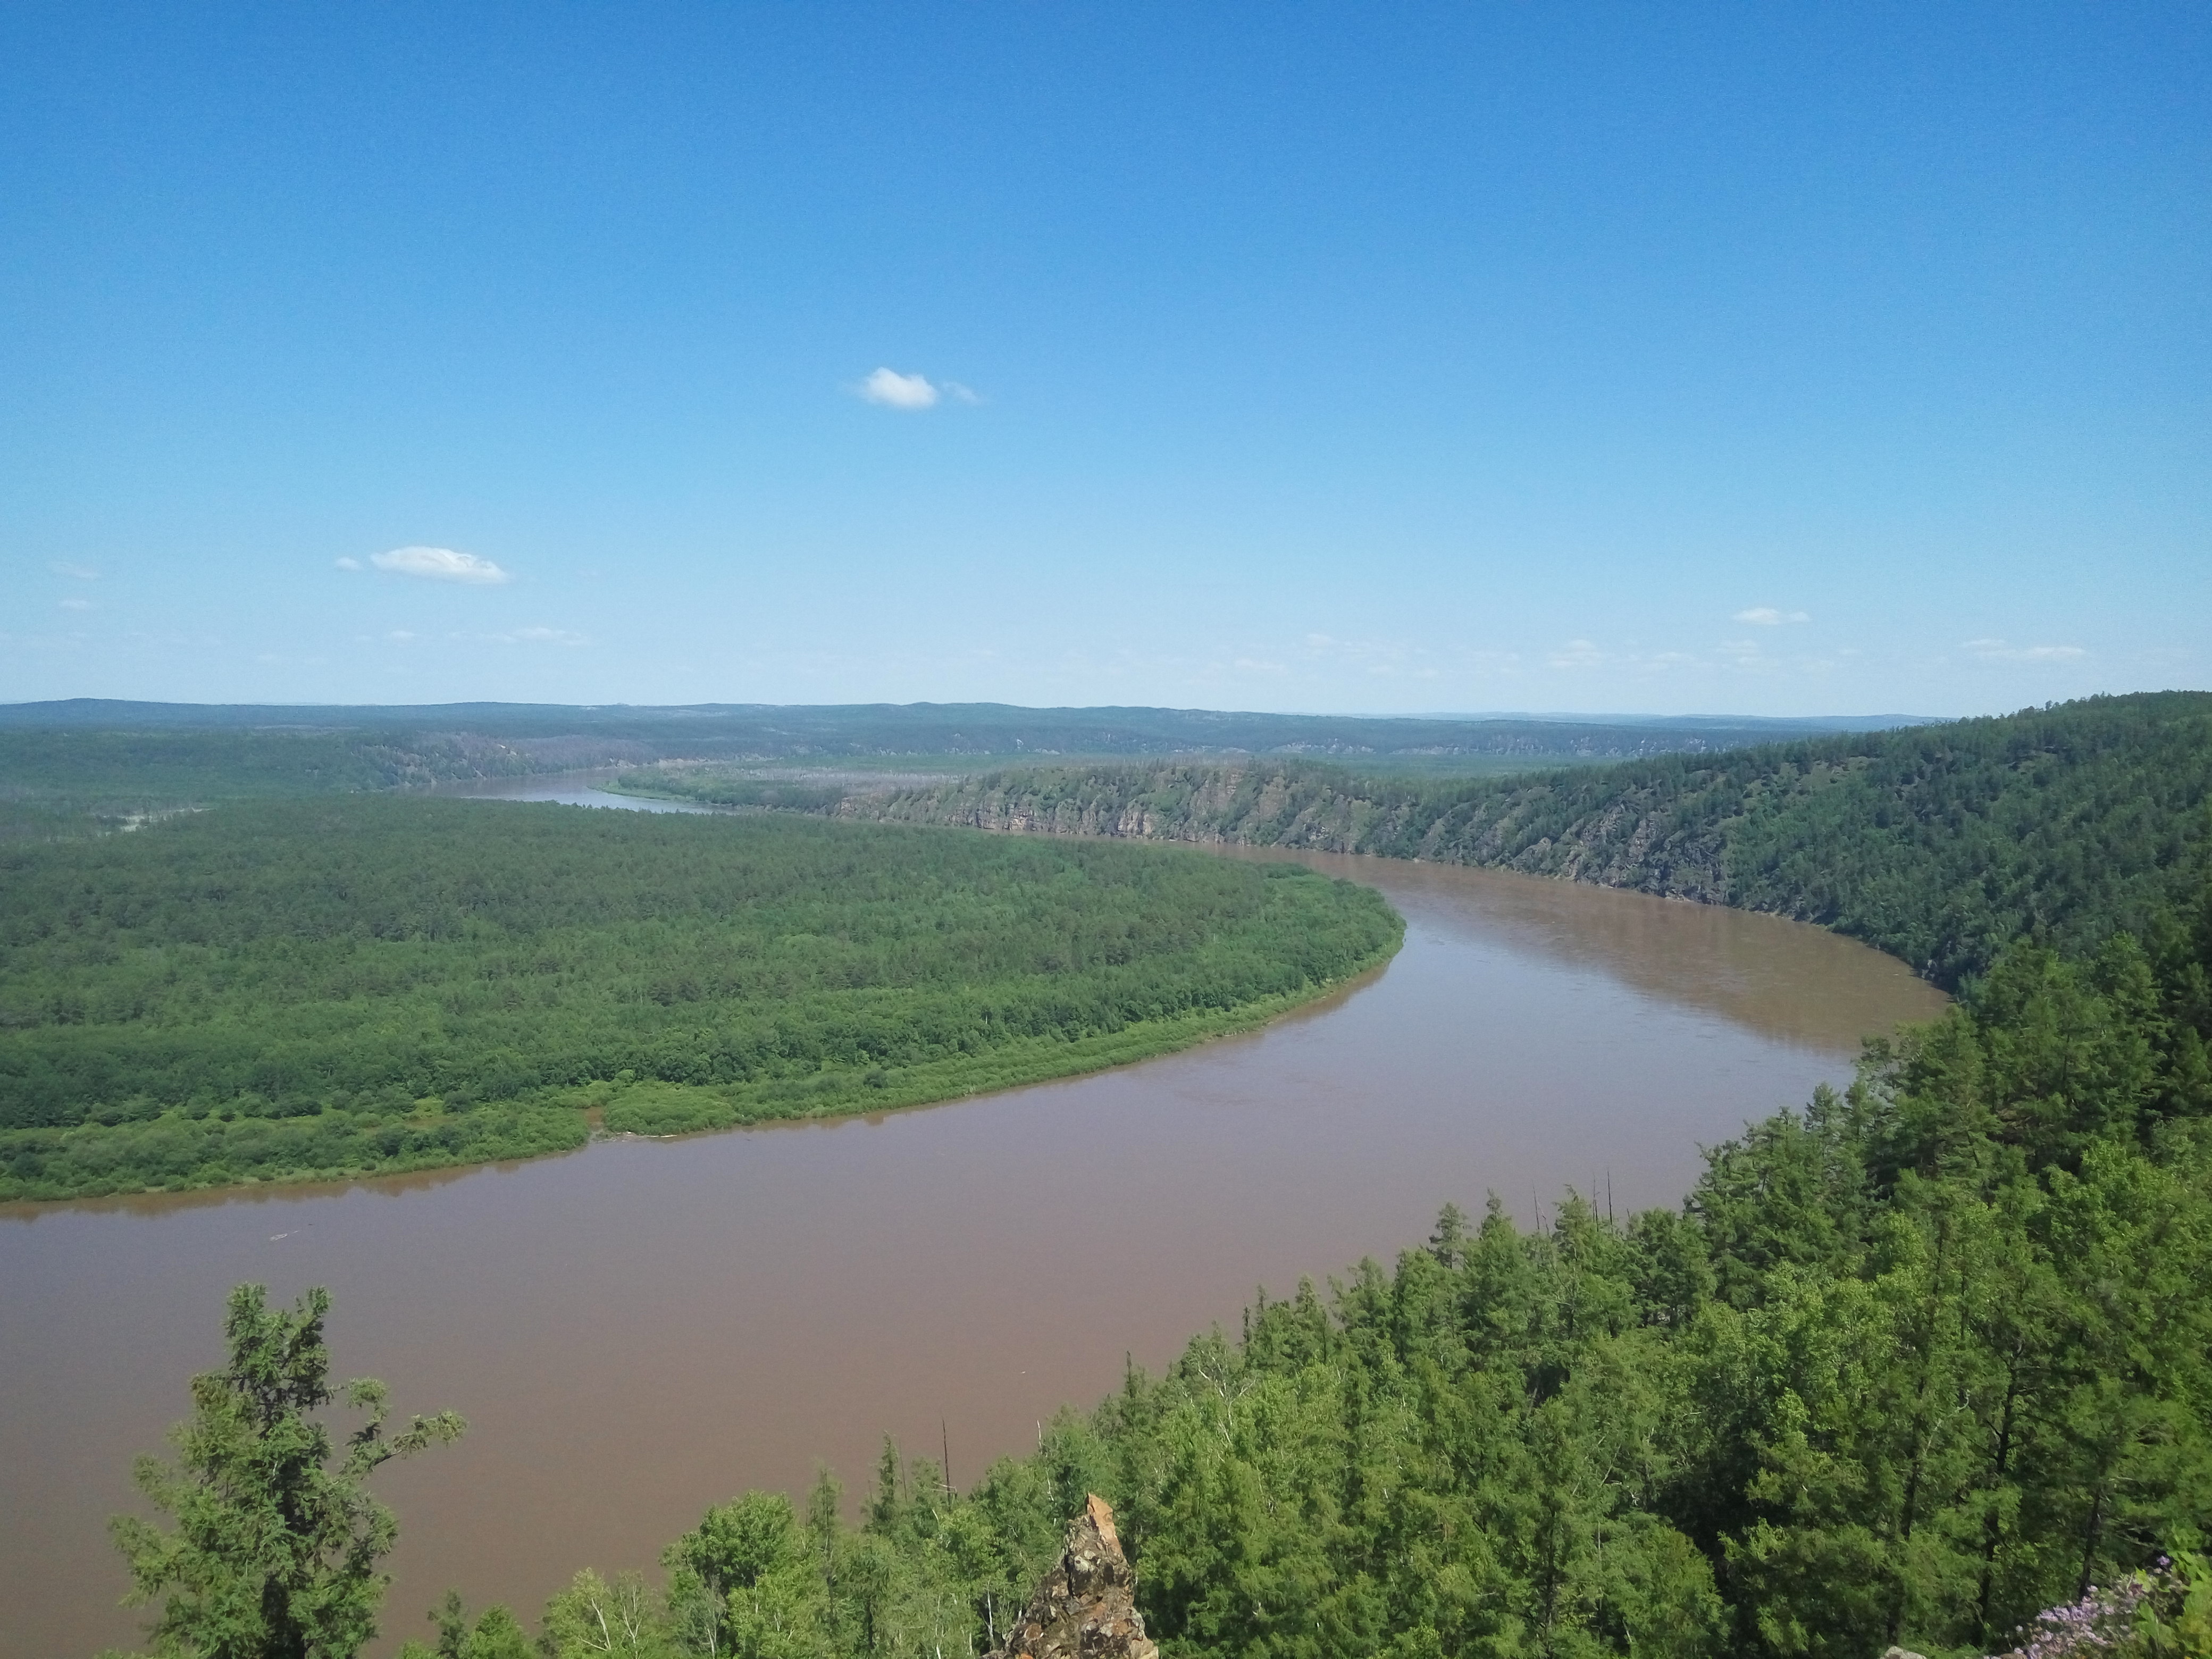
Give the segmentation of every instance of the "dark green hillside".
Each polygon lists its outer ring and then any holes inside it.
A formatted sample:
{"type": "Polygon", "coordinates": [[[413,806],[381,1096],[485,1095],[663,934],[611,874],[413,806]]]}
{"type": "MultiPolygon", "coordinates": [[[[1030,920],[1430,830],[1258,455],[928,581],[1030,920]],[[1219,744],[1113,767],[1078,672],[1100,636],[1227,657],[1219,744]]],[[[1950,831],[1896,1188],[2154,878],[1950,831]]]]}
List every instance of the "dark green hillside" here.
{"type": "Polygon", "coordinates": [[[655,1133],[908,1103],[1111,1064],[1250,1024],[1389,955],[1400,925],[1376,895],[1308,873],[1129,848],[1024,842],[785,818],[660,816],[418,799],[356,798],[209,811],[117,836],[0,849],[0,1197],[22,1197],[471,1161],[579,1143],[595,1109],[609,1127],[655,1133]]]}
{"type": "Polygon", "coordinates": [[[1294,846],[1503,867],[1767,911],[1831,926],[1903,957],[1946,987],[1984,970],[2015,935],[2088,945],[2186,890],[2212,845],[2212,694],[2169,693],[2089,700],[2000,718],[1773,744],[1713,755],[1666,755],[1596,769],[1449,784],[1361,778],[1323,766],[1192,763],[1019,770],[844,804],[847,816],[1197,842],[1294,846]]]}

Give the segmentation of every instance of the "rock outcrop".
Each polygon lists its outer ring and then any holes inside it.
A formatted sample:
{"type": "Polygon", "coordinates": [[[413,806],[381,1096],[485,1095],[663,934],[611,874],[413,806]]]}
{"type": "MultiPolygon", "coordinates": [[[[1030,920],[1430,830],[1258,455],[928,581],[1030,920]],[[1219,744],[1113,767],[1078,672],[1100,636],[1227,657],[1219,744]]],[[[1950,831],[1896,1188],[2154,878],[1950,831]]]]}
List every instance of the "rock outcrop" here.
{"type": "Polygon", "coordinates": [[[1093,1494],[1071,1526],[1061,1559],[1039,1584],[1030,1603],[1005,1643],[989,1659],[1157,1659],[1158,1649],[1147,1638],[1133,1599],[1133,1572],[1118,1542],[1110,1507],[1093,1494]]]}

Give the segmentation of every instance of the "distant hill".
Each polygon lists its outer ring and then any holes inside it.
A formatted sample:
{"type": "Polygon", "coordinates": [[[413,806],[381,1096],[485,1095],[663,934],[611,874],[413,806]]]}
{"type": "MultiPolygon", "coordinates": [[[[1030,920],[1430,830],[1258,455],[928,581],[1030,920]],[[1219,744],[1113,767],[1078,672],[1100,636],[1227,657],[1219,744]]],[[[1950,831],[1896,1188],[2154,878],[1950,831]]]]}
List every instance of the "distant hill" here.
{"type": "Polygon", "coordinates": [[[1000,829],[1315,848],[1506,868],[1765,911],[1826,925],[1899,956],[1948,987],[1982,971],[2005,942],[2024,933],[2078,945],[2131,926],[2202,877],[2212,837],[2212,693],[2176,692],[2104,698],[1935,726],[1826,737],[1712,753],[1668,753],[1599,768],[1454,781],[1357,775],[1343,768],[1267,760],[1014,769],[841,803],[842,814],[1000,829]]]}
{"type": "Polygon", "coordinates": [[[1829,729],[1820,722],[1698,720],[1627,723],[1516,717],[1383,719],[1129,708],[1034,709],[1000,704],[794,706],[714,704],[680,708],[477,703],[416,706],[192,705],[81,699],[0,706],[0,833],[46,835],[212,799],[416,787],[451,781],[682,760],[814,767],[933,757],[957,767],[1075,757],[1304,756],[1341,759],[1373,770],[1467,775],[1680,751],[1706,752],[1829,729]]]}
{"type": "Polygon", "coordinates": [[[1005,704],[590,706],[479,702],[434,705],[203,705],[75,699],[0,706],[0,730],[463,733],[525,740],[567,736],[627,738],[688,754],[704,748],[747,759],[927,754],[1320,753],[1369,756],[1527,754],[1631,754],[1731,747],[1786,737],[1915,723],[1912,716],[1801,718],[1504,715],[1376,717],[1285,714],[1133,707],[1031,708],[1005,704]]]}

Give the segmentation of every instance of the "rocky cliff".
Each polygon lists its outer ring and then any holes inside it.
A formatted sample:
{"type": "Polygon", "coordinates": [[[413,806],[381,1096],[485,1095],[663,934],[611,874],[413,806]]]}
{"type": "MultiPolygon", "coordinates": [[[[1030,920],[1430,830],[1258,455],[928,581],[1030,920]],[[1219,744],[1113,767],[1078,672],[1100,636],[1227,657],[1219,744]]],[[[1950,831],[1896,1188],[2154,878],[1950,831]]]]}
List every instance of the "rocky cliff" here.
{"type": "Polygon", "coordinates": [[[1724,864],[1726,811],[1682,811],[1682,795],[1711,787],[1703,772],[1656,778],[1638,787],[1591,789],[1594,773],[1449,786],[1410,780],[1364,780],[1322,767],[1255,762],[1030,769],[965,779],[840,805],[840,816],[956,824],[1000,831],[1079,835],[1354,853],[1498,867],[1715,902],[1731,899],[1724,864]]]}
{"type": "Polygon", "coordinates": [[[1109,1506],[1094,1494],[1072,1524],[1061,1558],[1042,1581],[1006,1644],[989,1659],[1157,1659],[1158,1648],[1147,1638],[1133,1599],[1134,1574],[1120,1546],[1109,1506]]]}

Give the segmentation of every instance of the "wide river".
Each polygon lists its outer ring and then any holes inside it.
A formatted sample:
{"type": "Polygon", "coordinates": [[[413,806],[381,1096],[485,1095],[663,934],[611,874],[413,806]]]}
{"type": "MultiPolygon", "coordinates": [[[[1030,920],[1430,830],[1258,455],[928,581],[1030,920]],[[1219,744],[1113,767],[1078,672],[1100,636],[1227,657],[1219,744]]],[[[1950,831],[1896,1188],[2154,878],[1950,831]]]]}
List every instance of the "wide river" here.
{"type": "MultiPolygon", "coordinates": [[[[381,1650],[429,1631],[422,1612],[451,1584],[473,1605],[506,1600],[528,1618],[580,1566],[644,1568],[710,1504],[754,1486],[800,1492],[822,1459],[858,1488],[887,1432],[918,1455],[948,1449],[956,1483],[1034,1443],[1038,1424],[1065,1401],[1086,1406],[1118,1384],[1127,1356],[1155,1370],[1211,1323],[1231,1327],[1257,1286],[1278,1294],[1420,1241],[1447,1200],[1476,1211],[1491,1191],[1526,1222],[1571,1186],[1620,1211],[1678,1201],[1700,1170],[1698,1149],[1850,1073],[1862,1036],[1937,1012],[1942,999],[1890,957],[1808,927],[1725,910],[1510,875],[1353,858],[1305,860],[1382,890],[1409,921],[1404,951],[1384,970],[1261,1031],[1115,1072],[877,1118],[758,1128],[673,1142],[612,1142],[538,1163],[343,1185],[0,1209],[0,1656],[43,1659],[130,1642],[136,1620],[103,1522],[134,1503],[128,1464],[185,1412],[187,1376],[219,1362],[222,1298],[239,1281],[264,1282],[279,1299],[327,1285],[338,1375],[387,1378],[399,1413],[453,1407],[470,1419],[466,1438],[376,1477],[402,1526],[381,1650]]],[[[480,792],[614,805],[574,783],[480,792]]]]}

